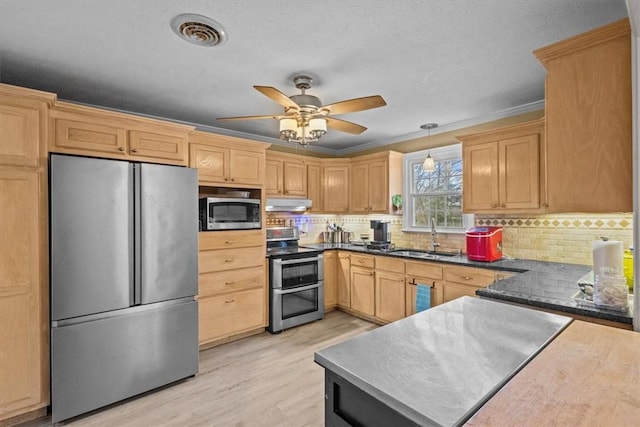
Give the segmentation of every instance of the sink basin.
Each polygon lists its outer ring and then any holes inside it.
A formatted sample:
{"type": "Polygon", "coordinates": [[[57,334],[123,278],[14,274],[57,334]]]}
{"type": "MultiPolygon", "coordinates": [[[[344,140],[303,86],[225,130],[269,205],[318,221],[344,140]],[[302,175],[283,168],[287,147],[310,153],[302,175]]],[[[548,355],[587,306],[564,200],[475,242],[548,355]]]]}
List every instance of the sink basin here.
{"type": "Polygon", "coordinates": [[[442,256],[449,257],[456,256],[457,254],[450,253],[444,252],[424,251],[418,250],[393,250],[388,252],[400,256],[405,256],[434,259],[442,256]]]}

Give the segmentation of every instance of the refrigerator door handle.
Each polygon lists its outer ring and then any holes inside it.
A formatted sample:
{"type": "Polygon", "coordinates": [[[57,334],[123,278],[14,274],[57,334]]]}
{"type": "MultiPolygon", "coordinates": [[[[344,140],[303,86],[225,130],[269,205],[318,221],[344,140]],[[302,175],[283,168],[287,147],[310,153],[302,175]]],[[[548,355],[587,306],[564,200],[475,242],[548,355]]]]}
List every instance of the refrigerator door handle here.
{"type": "Polygon", "coordinates": [[[131,223],[133,227],[133,261],[134,281],[133,292],[134,296],[133,301],[133,305],[139,305],[142,303],[141,268],[141,235],[142,231],[140,226],[141,222],[141,171],[140,164],[136,164],[132,164],[133,176],[132,184],[133,188],[132,194],[133,196],[133,220],[131,223]]]}

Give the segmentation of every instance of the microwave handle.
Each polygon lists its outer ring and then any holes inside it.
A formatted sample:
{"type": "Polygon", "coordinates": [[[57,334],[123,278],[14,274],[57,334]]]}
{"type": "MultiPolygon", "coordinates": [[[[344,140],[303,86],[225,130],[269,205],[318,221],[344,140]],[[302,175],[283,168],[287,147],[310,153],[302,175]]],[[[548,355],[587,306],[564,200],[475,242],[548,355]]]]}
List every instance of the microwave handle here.
{"type": "Polygon", "coordinates": [[[300,258],[288,260],[276,259],[273,260],[273,263],[279,265],[284,265],[297,264],[305,262],[320,261],[323,257],[323,255],[320,255],[316,257],[306,258],[300,258]]]}

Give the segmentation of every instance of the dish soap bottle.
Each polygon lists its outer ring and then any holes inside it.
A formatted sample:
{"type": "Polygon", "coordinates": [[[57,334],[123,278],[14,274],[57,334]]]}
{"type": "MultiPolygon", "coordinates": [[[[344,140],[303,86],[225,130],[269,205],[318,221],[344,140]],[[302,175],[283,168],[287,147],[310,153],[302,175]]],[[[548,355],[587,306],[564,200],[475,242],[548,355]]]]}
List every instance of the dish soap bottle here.
{"type": "Polygon", "coordinates": [[[633,263],[634,265],[633,254],[633,247],[630,245],[629,249],[624,251],[623,258],[623,270],[624,274],[630,293],[632,293],[634,286],[634,268],[633,263]]]}

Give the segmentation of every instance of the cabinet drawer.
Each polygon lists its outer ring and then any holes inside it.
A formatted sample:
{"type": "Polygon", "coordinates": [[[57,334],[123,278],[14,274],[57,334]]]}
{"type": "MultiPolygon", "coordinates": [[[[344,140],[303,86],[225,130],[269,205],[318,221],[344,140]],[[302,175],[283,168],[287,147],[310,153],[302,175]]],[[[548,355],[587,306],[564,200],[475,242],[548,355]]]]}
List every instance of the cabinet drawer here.
{"type": "Polygon", "coordinates": [[[449,283],[450,282],[457,283],[479,287],[484,287],[494,283],[494,272],[492,271],[480,269],[464,267],[444,267],[444,274],[445,282],[449,283]]]}
{"type": "Polygon", "coordinates": [[[261,246],[255,247],[222,250],[204,251],[199,251],[199,273],[203,273],[228,270],[256,266],[262,266],[265,258],[265,249],[261,246]]]}
{"type": "Polygon", "coordinates": [[[375,262],[376,270],[382,270],[391,272],[404,273],[405,271],[405,261],[401,259],[394,258],[385,256],[375,257],[375,262]]]}
{"type": "Polygon", "coordinates": [[[406,261],[406,274],[409,276],[416,276],[424,278],[429,278],[437,280],[442,280],[443,276],[443,269],[441,265],[426,262],[422,262],[406,261]]]}
{"type": "Polygon", "coordinates": [[[199,233],[199,250],[202,251],[218,249],[228,249],[246,247],[255,247],[265,245],[265,238],[262,230],[256,230],[252,231],[207,231],[199,233]]]}
{"type": "Polygon", "coordinates": [[[205,297],[199,299],[199,340],[200,344],[213,341],[237,334],[266,326],[264,321],[265,317],[265,300],[266,294],[264,289],[255,289],[216,296],[205,297]]]}
{"type": "Polygon", "coordinates": [[[236,270],[228,270],[217,272],[212,272],[204,273],[199,275],[199,296],[207,296],[236,291],[264,287],[265,283],[264,266],[253,267],[236,270]]]}
{"type": "Polygon", "coordinates": [[[351,264],[352,266],[356,266],[370,268],[374,268],[375,265],[375,261],[373,256],[360,255],[356,254],[351,254],[351,264]]]}

